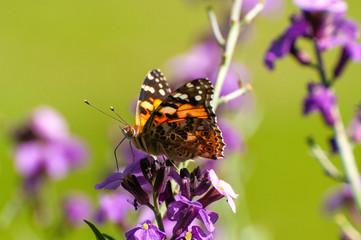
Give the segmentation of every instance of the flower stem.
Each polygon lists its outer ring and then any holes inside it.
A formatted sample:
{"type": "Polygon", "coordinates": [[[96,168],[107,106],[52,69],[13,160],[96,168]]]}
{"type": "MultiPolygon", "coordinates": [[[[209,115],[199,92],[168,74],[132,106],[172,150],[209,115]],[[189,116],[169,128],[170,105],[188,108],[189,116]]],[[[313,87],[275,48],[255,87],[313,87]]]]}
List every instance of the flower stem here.
{"type": "Polygon", "coordinates": [[[352,239],[361,239],[361,234],[348,220],[345,216],[341,214],[337,214],[334,218],[334,220],[336,223],[345,234],[352,239]]]}
{"type": "Polygon", "coordinates": [[[329,83],[328,83],[326,75],[321,51],[318,46],[317,40],[315,40],[314,43],[314,47],[316,55],[318,66],[317,64],[318,72],[319,72],[322,83],[325,87],[329,87],[329,83]]]}
{"type": "Polygon", "coordinates": [[[334,113],[336,120],[333,126],[334,132],[338,147],[341,160],[347,180],[350,184],[353,191],[354,196],[354,200],[360,212],[361,212],[361,186],[360,177],[352,149],[347,137],[340,113],[338,107],[334,107],[334,113]]]}
{"type": "Polygon", "coordinates": [[[323,168],[326,174],[334,179],[339,181],[345,179],[343,175],[341,173],[334,165],[329,159],[325,153],[319,145],[315,143],[315,142],[310,136],[307,140],[308,143],[310,147],[310,149],[313,155],[318,161],[323,168]]]}
{"type": "Polygon", "coordinates": [[[153,210],[158,227],[161,231],[165,232],[165,230],[161,213],[160,211],[158,197],[159,199],[159,194],[157,193],[153,190],[153,198],[154,206],[153,210]]]}
{"type": "Polygon", "coordinates": [[[215,37],[219,45],[223,48],[225,47],[225,40],[220,30],[216,17],[212,8],[210,7],[208,7],[207,10],[207,12],[212,29],[215,37]]]}
{"type": "Polygon", "coordinates": [[[236,98],[241,96],[252,89],[251,85],[246,85],[246,86],[236,90],[233,92],[225,96],[223,96],[218,99],[218,103],[217,105],[221,104],[226,103],[236,98]]]}
{"type": "Polygon", "coordinates": [[[224,54],[223,52],[223,57],[217,76],[216,81],[213,102],[213,106],[215,110],[219,103],[220,94],[227,72],[228,72],[233,55],[242,27],[246,24],[253,20],[258,13],[263,9],[264,4],[264,0],[260,0],[260,2],[251,10],[247,14],[242,20],[240,19],[242,6],[242,0],[235,0],[232,7],[231,18],[231,26],[226,40],[224,54]]]}

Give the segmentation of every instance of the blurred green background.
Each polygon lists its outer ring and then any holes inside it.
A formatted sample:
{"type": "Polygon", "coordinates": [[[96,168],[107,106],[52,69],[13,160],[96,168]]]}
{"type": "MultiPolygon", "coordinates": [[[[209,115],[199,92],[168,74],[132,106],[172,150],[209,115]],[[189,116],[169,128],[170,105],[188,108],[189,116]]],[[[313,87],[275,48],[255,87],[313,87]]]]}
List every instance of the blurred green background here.
{"type": "MultiPolygon", "coordinates": [[[[19,183],[11,157],[11,143],[8,138],[7,129],[21,120],[35,107],[46,104],[54,107],[66,117],[72,131],[84,139],[91,149],[92,161],[82,170],[73,172],[64,180],[54,183],[58,196],[70,189],[80,189],[90,194],[95,201],[97,193],[93,186],[102,180],[100,172],[113,146],[108,139],[109,126],[115,123],[111,119],[95,112],[83,103],[83,99],[87,99],[102,109],[107,109],[111,104],[128,122],[133,123],[130,104],[139,91],[145,75],[150,69],[161,68],[168,75],[167,60],[188,50],[209,26],[205,8],[209,4],[214,6],[217,14],[222,15],[225,8],[224,3],[204,1],[172,1],[72,0],[56,1],[52,0],[6,1],[0,3],[0,93],[0,180],[2,187],[0,198],[0,207],[5,205],[19,183]]],[[[310,155],[304,139],[312,134],[320,144],[327,148],[327,139],[332,133],[322,125],[318,114],[306,118],[301,115],[301,104],[306,92],[306,83],[318,77],[315,73],[298,65],[288,57],[276,63],[276,69],[273,73],[265,69],[262,58],[272,39],[278,36],[288,24],[288,17],[295,9],[291,2],[285,2],[285,10],[272,18],[259,17],[256,21],[247,42],[238,46],[235,58],[249,68],[253,76],[253,86],[257,101],[255,113],[250,120],[260,124],[253,135],[246,139],[247,153],[224,164],[220,173],[221,177],[232,184],[237,193],[244,192],[248,207],[248,213],[243,208],[244,202],[238,202],[239,207],[236,216],[228,209],[222,213],[217,225],[227,225],[236,233],[248,214],[252,223],[260,228],[269,239],[337,239],[338,227],[320,210],[325,190],[336,183],[324,175],[320,166],[310,155]],[[249,174],[246,181],[239,174],[245,172],[249,174]]],[[[345,123],[349,121],[360,98],[360,66],[352,63],[336,86],[340,106],[345,123]]],[[[21,216],[10,228],[1,230],[1,239],[39,239],[26,233],[32,228],[26,216],[21,216]]],[[[349,3],[348,16],[361,20],[361,5],[355,1],[349,3]]],[[[90,230],[84,226],[67,239],[94,239],[90,230]]],[[[337,52],[331,52],[326,60],[331,67],[337,52]]],[[[117,236],[115,228],[107,226],[104,231],[117,236]]],[[[219,209],[224,209],[226,202],[218,203],[219,209]]],[[[358,151],[355,158],[361,159],[358,151]]]]}

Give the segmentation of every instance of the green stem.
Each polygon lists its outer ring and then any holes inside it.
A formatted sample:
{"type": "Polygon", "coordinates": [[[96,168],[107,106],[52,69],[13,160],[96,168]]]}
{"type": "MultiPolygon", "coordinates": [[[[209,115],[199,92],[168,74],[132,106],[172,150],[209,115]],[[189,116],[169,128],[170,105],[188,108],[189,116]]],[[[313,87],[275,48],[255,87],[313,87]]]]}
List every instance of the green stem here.
{"type": "Polygon", "coordinates": [[[220,93],[227,73],[229,69],[230,65],[234,52],[242,27],[246,24],[253,20],[256,15],[263,9],[264,4],[264,0],[262,0],[251,10],[247,14],[242,20],[240,20],[242,5],[242,0],[235,0],[232,7],[231,18],[231,26],[227,38],[225,45],[225,50],[223,54],[223,58],[217,76],[216,81],[213,102],[213,106],[215,110],[219,103],[220,93]]]}
{"type": "Polygon", "coordinates": [[[236,98],[241,96],[252,89],[251,85],[248,85],[242,88],[238,89],[235,91],[225,96],[223,96],[218,99],[218,103],[217,105],[221,104],[226,103],[236,98]]]}
{"type": "Polygon", "coordinates": [[[310,149],[313,155],[318,161],[319,163],[323,168],[326,174],[334,179],[339,181],[345,179],[344,177],[341,173],[334,165],[329,159],[325,153],[319,145],[315,143],[313,139],[312,138],[308,138],[308,143],[310,147],[310,149]]]}
{"type": "Polygon", "coordinates": [[[333,127],[337,143],[342,165],[348,182],[349,182],[353,191],[354,196],[354,200],[360,212],[361,212],[361,186],[360,177],[352,149],[347,137],[346,133],[338,107],[337,106],[334,108],[335,122],[333,127]]]}
{"type": "Polygon", "coordinates": [[[314,47],[317,59],[317,61],[318,65],[317,65],[320,76],[322,82],[325,87],[329,87],[329,83],[328,83],[326,75],[321,51],[318,46],[317,40],[314,40],[314,47]]]}
{"type": "Polygon", "coordinates": [[[158,198],[159,200],[159,194],[155,192],[154,193],[154,188],[153,191],[153,199],[154,205],[153,209],[152,209],[155,215],[155,218],[157,222],[158,226],[158,227],[161,231],[165,232],[165,230],[164,226],[161,211],[160,213],[159,203],[158,198]]]}
{"type": "Polygon", "coordinates": [[[334,218],[335,223],[336,223],[345,234],[352,239],[361,239],[361,234],[348,220],[345,216],[341,214],[337,214],[334,218]]]}

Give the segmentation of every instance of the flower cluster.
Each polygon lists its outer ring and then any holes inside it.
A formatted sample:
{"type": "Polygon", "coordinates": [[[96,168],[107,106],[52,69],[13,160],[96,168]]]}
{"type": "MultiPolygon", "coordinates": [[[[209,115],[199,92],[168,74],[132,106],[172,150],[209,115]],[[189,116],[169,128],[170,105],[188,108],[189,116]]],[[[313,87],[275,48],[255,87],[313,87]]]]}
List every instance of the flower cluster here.
{"type": "Polygon", "coordinates": [[[18,172],[24,179],[24,189],[28,192],[36,192],[45,177],[56,179],[64,178],[72,168],[78,167],[85,163],[88,157],[88,151],[83,141],[71,134],[65,119],[57,111],[50,107],[44,106],[38,108],[33,111],[29,119],[25,122],[23,126],[19,127],[15,130],[14,135],[16,141],[15,154],[15,165],[18,172]]]}
{"type": "Polygon", "coordinates": [[[281,36],[272,43],[265,56],[265,63],[268,68],[274,69],[274,61],[285,56],[291,54],[301,64],[310,65],[311,61],[308,53],[298,48],[296,44],[299,38],[305,38],[315,42],[315,46],[319,51],[323,51],[342,46],[341,55],[333,71],[333,78],[339,77],[343,71],[347,63],[350,59],[354,61],[361,61],[361,46],[357,41],[359,37],[359,31],[358,24],[353,20],[345,17],[347,9],[347,4],[342,0],[322,0],[318,1],[306,0],[294,0],[295,5],[299,7],[303,12],[295,14],[291,17],[291,24],[281,36]]]}
{"type": "MultiPolygon", "coordinates": [[[[276,60],[290,54],[300,63],[317,71],[320,77],[319,82],[312,81],[308,86],[308,93],[303,102],[303,111],[305,115],[316,112],[320,113],[325,124],[333,129],[333,135],[330,140],[333,156],[339,156],[343,166],[343,172],[333,165],[327,154],[314,141],[311,136],[309,142],[312,153],[317,158],[328,175],[338,180],[346,180],[339,189],[328,195],[325,205],[326,210],[332,213],[341,208],[347,208],[351,219],[355,222],[360,222],[361,196],[361,186],[350,142],[359,143],[361,139],[361,112],[359,108],[349,125],[346,133],[338,107],[336,93],[332,88],[335,82],[343,73],[347,64],[351,60],[357,62],[361,61],[361,44],[357,42],[360,35],[358,24],[353,20],[345,17],[348,6],[344,0],[294,0],[295,5],[302,10],[291,17],[291,24],[278,39],[274,40],[265,55],[264,62],[269,69],[273,69],[276,60]],[[340,54],[336,60],[331,74],[327,73],[324,58],[324,52],[340,47],[340,54]],[[308,53],[297,46],[297,41],[300,37],[313,44],[316,59],[314,62],[308,53]]],[[[355,239],[360,237],[349,237],[345,227],[341,225],[342,233],[342,239],[355,239]]]]}
{"type": "Polygon", "coordinates": [[[137,204],[149,207],[154,213],[158,226],[151,224],[151,219],[146,220],[124,234],[129,239],[146,239],[148,238],[137,238],[137,236],[154,236],[150,239],[164,239],[166,230],[163,223],[163,218],[177,223],[172,227],[172,239],[182,239],[187,235],[193,236],[193,239],[212,239],[212,233],[215,229],[214,223],[219,219],[217,214],[206,209],[208,205],[226,196],[226,199],[235,213],[235,206],[233,200],[238,196],[228,184],[218,178],[213,170],[207,170],[201,171],[199,167],[190,172],[185,168],[181,168],[179,172],[176,169],[169,161],[163,162],[148,158],[144,158],[131,164],[122,172],[113,173],[103,182],[96,185],[96,190],[101,188],[114,190],[121,186],[133,196],[137,204]],[[159,211],[159,207],[163,203],[167,209],[166,214],[162,216],[159,211]],[[196,223],[196,219],[205,227],[208,233],[204,232],[199,223],[196,223]]]}

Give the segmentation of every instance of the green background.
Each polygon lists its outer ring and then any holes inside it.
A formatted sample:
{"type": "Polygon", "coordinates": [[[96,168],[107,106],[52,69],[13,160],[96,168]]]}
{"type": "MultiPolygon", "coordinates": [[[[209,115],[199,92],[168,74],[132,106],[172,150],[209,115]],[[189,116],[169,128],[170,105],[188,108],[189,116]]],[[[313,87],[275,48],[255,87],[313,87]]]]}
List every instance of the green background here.
{"type": "MultiPolygon", "coordinates": [[[[0,180],[2,187],[0,198],[0,208],[7,203],[19,183],[11,157],[11,144],[7,134],[10,127],[19,122],[35,107],[46,104],[54,107],[66,117],[72,131],[84,139],[91,149],[92,161],[83,170],[73,172],[64,180],[52,183],[59,196],[71,189],[80,189],[90,194],[95,201],[97,193],[93,186],[102,179],[99,169],[104,168],[113,144],[109,140],[109,126],[116,124],[111,119],[97,113],[82,102],[86,98],[102,109],[107,109],[111,104],[128,122],[133,123],[130,104],[139,91],[144,76],[150,69],[161,68],[167,77],[169,70],[166,65],[167,60],[189,49],[209,27],[205,9],[208,4],[212,5],[220,16],[226,8],[223,3],[199,1],[179,1],[69,0],[58,1],[50,0],[16,1],[2,0],[0,6],[0,122],[1,126],[0,145],[0,180]]],[[[253,122],[259,124],[255,133],[246,138],[247,152],[241,157],[234,158],[222,164],[221,177],[232,184],[236,192],[244,194],[248,208],[246,214],[244,198],[240,196],[237,214],[233,215],[224,201],[216,204],[222,213],[217,224],[230,231],[236,240],[248,217],[257,228],[256,232],[270,239],[338,239],[338,227],[322,211],[322,201],[325,191],[336,183],[324,175],[320,166],[310,155],[304,139],[312,134],[320,144],[327,148],[327,139],[333,133],[324,127],[318,115],[303,118],[301,104],[306,92],[306,83],[318,77],[314,72],[298,65],[289,57],[277,62],[275,71],[269,72],[263,65],[263,56],[271,41],[283,31],[288,24],[288,16],[297,9],[287,1],[284,11],[272,18],[261,17],[257,19],[246,42],[238,46],[235,58],[249,68],[253,76],[253,86],[257,101],[255,113],[249,116],[248,124],[253,122]]],[[[340,107],[345,123],[349,121],[360,98],[360,66],[352,63],[336,86],[340,107]]],[[[33,227],[26,214],[22,214],[9,228],[1,230],[1,239],[40,239],[33,235],[28,234],[33,227]]],[[[82,227],[66,239],[94,239],[88,228],[82,227]]],[[[361,21],[361,5],[354,1],[349,3],[348,15],[361,21]]],[[[331,67],[334,63],[335,51],[327,55],[326,62],[331,67]]],[[[117,235],[114,227],[107,226],[104,231],[117,235]]],[[[361,159],[358,151],[355,159],[361,159]]]]}

